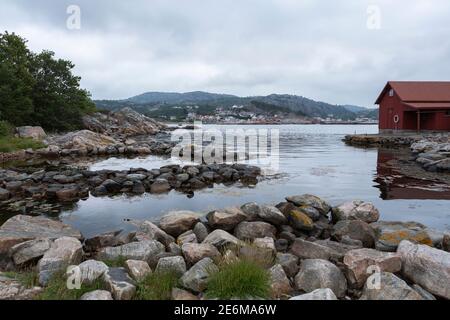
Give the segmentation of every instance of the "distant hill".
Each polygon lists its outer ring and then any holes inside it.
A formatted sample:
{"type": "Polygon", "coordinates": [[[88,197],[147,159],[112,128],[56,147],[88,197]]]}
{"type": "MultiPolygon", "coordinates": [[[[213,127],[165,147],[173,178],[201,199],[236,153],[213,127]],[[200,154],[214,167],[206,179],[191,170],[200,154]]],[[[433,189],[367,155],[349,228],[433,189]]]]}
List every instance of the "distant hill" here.
{"type": "Polygon", "coordinates": [[[197,91],[184,93],[166,92],[149,92],[122,100],[100,100],[94,101],[99,109],[113,110],[125,107],[130,107],[141,113],[157,118],[182,120],[193,112],[202,115],[213,115],[219,110],[229,116],[235,109],[237,114],[243,114],[275,116],[281,118],[303,118],[307,119],[316,118],[329,118],[347,120],[353,120],[358,117],[364,116],[375,120],[378,114],[371,109],[352,105],[335,105],[306,98],[301,96],[284,94],[273,94],[266,96],[241,97],[233,95],[212,93],[197,91]],[[196,109],[192,110],[195,105],[196,109]]]}

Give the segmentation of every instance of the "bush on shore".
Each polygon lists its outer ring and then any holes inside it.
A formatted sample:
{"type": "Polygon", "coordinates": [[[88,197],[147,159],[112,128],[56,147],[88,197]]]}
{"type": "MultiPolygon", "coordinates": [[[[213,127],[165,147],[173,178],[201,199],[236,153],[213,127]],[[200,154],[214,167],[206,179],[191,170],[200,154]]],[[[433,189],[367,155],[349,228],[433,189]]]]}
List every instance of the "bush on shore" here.
{"type": "Polygon", "coordinates": [[[171,300],[171,295],[172,289],[178,286],[179,282],[179,278],[177,274],[172,272],[155,272],[146,276],[142,281],[138,283],[135,300],[171,300]]]}

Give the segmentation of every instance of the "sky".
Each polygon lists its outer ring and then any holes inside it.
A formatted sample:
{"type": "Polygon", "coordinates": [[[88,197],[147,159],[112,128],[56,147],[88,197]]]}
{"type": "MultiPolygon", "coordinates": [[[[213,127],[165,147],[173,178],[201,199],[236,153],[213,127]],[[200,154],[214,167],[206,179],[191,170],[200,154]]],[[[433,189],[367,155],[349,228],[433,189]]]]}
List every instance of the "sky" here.
{"type": "Polygon", "coordinates": [[[72,60],[76,66],[73,72],[82,77],[81,86],[90,91],[94,99],[122,99],[149,91],[187,92],[196,90],[245,96],[264,95],[274,93],[299,95],[334,104],[350,104],[373,107],[378,94],[388,80],[450,80],[450,2],[446,0],[352,0],[340,1],[318,0],[118,0],[1,0],[0,13],[0,31],[15,32],[28,40],[29,47],[34,51],[48,49],[55,52],[57,57],[72,60]]]}

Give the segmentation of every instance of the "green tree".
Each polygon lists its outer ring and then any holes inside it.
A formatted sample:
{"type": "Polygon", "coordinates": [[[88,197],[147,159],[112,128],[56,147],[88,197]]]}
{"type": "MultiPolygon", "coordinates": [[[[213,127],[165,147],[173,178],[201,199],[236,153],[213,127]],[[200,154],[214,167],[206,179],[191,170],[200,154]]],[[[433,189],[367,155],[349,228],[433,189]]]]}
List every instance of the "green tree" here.
{"type": "Polygon", "coordinates": [[[73,75],[72,70],[75,65],[71,62],[66,60],[54,58],[54,53],[49,51],[45,51],[33,57],[31,70],[35,83],[32,93],[32,97],[34,108],[34,122],[50,130],[62,131],[78,129],[82,126],[82,116],[95,110],[95,105],[90,99],[90,95],[86,90],[80,89],[80,82],[81,78],[73,75]]]}
{"type": "Polygon", "coordinates": [[[39,125],[50,131],[66,131],[82,128],[82,116],[95,110],[95,106],[86,90],[80,88],[80,78],[72,74],[74,64],[68,60],[56,59],[52,51],[44,51],[38,54],[33,53],[27,48],[26,40],[12,33],[0,34],[0,120],[5,120],[16,126],[27,125],[39,125]]]}
{"type": "Polygon", "coordinates": [[[4,34],[0,34],[0,119],[6,120],[15,125],[24,125],[30,122],[33,111],[33,103],[31,97],[31,93],[33,88],[34,82],[33,78],[29,71],[30,65],[30,60],[32,56],[26,45],[26,40],[12,33],[5,32],[4,34]]]}

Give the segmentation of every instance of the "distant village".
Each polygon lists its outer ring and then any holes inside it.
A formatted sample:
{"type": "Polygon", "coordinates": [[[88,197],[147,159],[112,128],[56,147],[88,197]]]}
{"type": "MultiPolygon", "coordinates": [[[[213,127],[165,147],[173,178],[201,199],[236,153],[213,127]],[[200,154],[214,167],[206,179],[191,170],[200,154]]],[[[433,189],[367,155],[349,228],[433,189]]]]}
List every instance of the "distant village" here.
{"type": "MultiPolygon", "coordinates": [[[[201,107],[197,106],[190,106],[176,107],[174,108],[189,110],[185,119],[186,122],[201,121],[204,123],[225,124],[378,124],[378,121],[370,118],[359,117],[353,120],[346,120],[334,117],[330,114],[327,118],[317,117],[309,118],[307,117],[291,116],[283,114],[279,114],[272,115],[246,111],[242,105],[235,105],[230,108],[217,107],[215,114],[200,114],[196,111],[201,107]]],[[[169,116],[167,120],[172,121],[176,121],[181,120],[175,116],[169,116]]]]}

